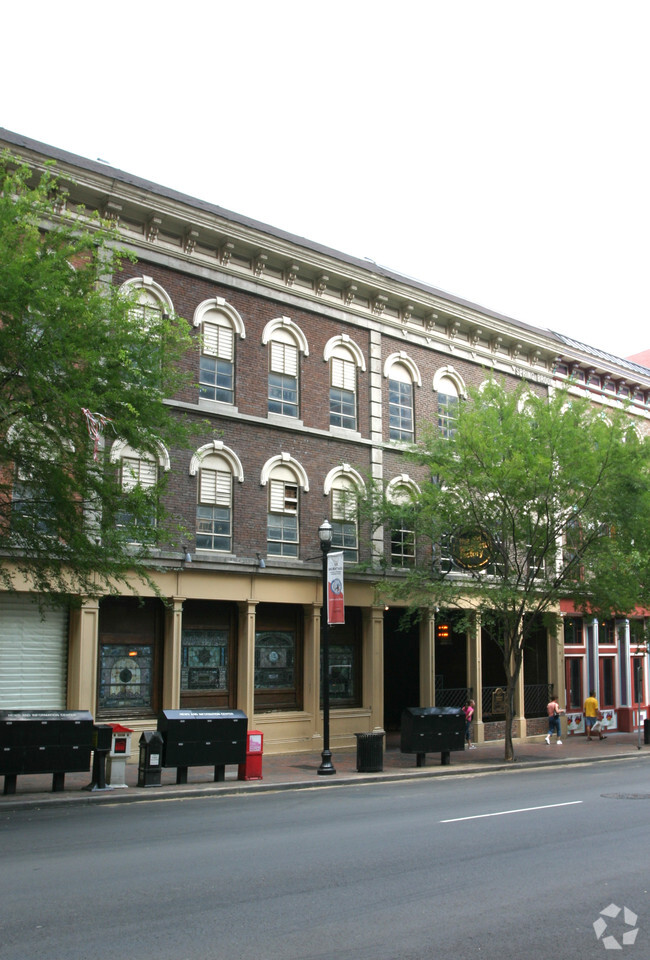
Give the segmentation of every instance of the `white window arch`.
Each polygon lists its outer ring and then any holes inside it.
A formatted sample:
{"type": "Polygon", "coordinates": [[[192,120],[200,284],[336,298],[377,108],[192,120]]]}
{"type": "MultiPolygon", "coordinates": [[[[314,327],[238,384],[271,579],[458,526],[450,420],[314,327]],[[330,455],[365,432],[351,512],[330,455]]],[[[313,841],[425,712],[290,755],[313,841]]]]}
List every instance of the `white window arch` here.
{"type": "Polygon", "coordinates": [[[196,525],[196,549],[232,553],[233,479],[243,482],[244,476],[241,462],[235,453],[220,441],[214,441],[198,449],[191,459],[189,472],[192,477],[198,475],[197,490],[196,525]]]}
{"type": "Polygon", "coordinates": [[[262,468],[261,485],[268,487],[267,526],[267,556],[298,558],[299,548],[300,490],[309,491],[308,477],[302,465],[287,453],[283,453],[268,460],[262,468]]]}
{"type": "Polygon", "coordinates": [[[199,304],[194,313],[193,325],[201,331],[201,346],[199,380],[199,399],[230,404],[234,404],[235,392],[235,369],[236,339],[245,339],[245,328],[243,320],[237,310],[226,302],[224,298],[219,297],[206,300],[199,304]]]}
{"type": "Polygon", "coordinates": [[[173,315],[175,311],[170,297],[163,287],[148,276],[143,275],[126,281],[121,285],[120,290],[126,293],[134,294],[138,304],[134,309],[133,313],[141,318],[144,329],[154,326],[156,321],[164,315],[173,315]]]}
{"type": "Polygon", "coordinates": [[[384,377],[387,378],[393,376],[392,370],[395,365],[401,366],[407,371],[412,381],[421,387],[422,385],[422,379],[419,369],[410,356],[403,350],[398,353],[394,353],[388,356],[384,364],[384,377]]]}
{"type": "Polygon", "coordinates": [[[328,340],[324,352],[324,359],[330,363],[330,426],[357,431],[357,370],[365,371],[365,360],[359,347],[346,333],[328,340]]]}
{"type": "Polygon", "coordinates": [[[300,354],[308,355],[309,351],[307,341],[301,329],[287,317],[281,317],[269,322],[262,333],[262,344],[269,344],[268,375],[268,399],[268,413],[299,418],[299,390],[300,354]]]}
{"type": "Polygon", "coordinates": [[[359,558],[358,503],[360,497],[366,497],[366,487],[361,475],[348,464],[343,464],[329,471],[324,484],[324,494],[330,497],[330,512],[332,528],[332,547],[343,552],[345,561],[356,563],[359,558]]]}

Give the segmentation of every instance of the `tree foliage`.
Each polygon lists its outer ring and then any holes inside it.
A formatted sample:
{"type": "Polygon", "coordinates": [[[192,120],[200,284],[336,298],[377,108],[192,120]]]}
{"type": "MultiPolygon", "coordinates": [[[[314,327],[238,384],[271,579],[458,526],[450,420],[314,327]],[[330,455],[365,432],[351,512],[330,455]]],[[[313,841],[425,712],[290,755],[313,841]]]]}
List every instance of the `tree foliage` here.
{"type": "Polygon", "coordinates": [[[508,704],[506,758],[513,759],[512,738],[513,697],[526,644],[540,617],[557,627],[560,600],[571,599],[577,610],[597,616],[623,615],[648,602],[649,589],[648,554],[650,511],[649,443],[640,439],[625,411],[597,409],[583,398],[561,390],[542,398],[523,388],[509,391],[493,380],[460,407],[453,441],[443,438],[434,426],[425,431],[420,443],[407,454],[419,479],[419,492],[391,500],[378,488],[370,506],[375,526],[413,530],[417,544],[418,564],[398,577],[386,577],[382,589],[410,604],[411,608],[470,609],[497,636],[502,652],[508,704]]]}
{"type": "Polygon", "coordinates": [[[116,438],[124,441],[133,449],[158,460],[160,447],[185,442],[187,428],[166,403],[183,381],[178,362],[189,343],[186,323],[171,315],[150,316],[145,323],[134,299],[121,292],[112,280],[125,256],[108,224],[79,210],[63,215],[65,186],[50,170],[37,179],[27,167],[5,155],[0,161],[0,577],[5,588],[15,588],[22,577],[40,595],[66,599],[77,594],[94,594],[128,580],[132,571],[148,580],[147,565],[154,549],[174,534],[159,504],[162,480],[146,492],[136,483],[127,491],[106,452],[116,438]],[[104,443],[90,436],[88,413],[104,420],[104,443]]]}

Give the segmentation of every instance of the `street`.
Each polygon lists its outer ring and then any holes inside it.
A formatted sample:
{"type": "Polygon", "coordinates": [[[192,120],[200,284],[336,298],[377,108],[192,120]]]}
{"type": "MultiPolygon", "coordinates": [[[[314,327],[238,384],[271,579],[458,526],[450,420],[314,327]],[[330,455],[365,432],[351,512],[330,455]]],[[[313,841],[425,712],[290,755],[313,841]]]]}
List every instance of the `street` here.
{"type": "Polygon", "coordinates": [[[240,796],[5,812],[0,823],[1,875],[0,957],[4,960],[108,960],[119,956],[129,960],[421,960],[591,959],[623,945],[624,957],[650,957],[650,897],[648,819],[650,815],[650,768],[644,754],[634,759],[502,773],[240,796]]]}

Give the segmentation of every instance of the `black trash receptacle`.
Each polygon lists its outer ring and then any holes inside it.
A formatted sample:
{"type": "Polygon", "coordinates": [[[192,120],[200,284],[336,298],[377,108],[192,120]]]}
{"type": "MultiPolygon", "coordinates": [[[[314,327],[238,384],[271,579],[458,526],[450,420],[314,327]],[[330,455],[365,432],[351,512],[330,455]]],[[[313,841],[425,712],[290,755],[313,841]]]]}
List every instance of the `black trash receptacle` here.
{"type": "Polygon", "coordinates": [[[161,733],[157,731],[143,731],[139,741],[139,762],[137,787],[160,786],[163,748],[163,739],[161,733]]]}
{"type": "Polygon", "coordinates": [[[357,772],[383,772],[383,741],[385,734],[383,730],[377,731],[361,733],[356,733],[357,743],[357,772]]]}
{"type": "Polygon", "coordinates": [[[650,719],[644,719],[644,744],[649,746],[650,742],[650,719]]]}

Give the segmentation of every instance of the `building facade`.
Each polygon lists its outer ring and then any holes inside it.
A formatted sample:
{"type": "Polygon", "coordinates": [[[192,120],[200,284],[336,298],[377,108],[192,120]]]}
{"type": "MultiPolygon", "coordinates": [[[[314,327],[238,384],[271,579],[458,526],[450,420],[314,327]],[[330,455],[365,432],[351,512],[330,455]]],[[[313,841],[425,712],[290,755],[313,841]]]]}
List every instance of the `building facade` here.
{"type": "MultiPolygon", "coordinates": [[[[410,631],[398,630],[401,612],[378,601],[373,576],[362,567],[377,551],[389,555],[396,570],[415,561],[408,531],[394,531],[372,542],[349,504],[365,496],[368,483],[379,480],[396,496],[417,484],[401,454],[423,423],[437,420],[442,431],[452,431],[455,405],[492,374],[544,394],[568,379],[605,407],[629,400],[641,433],[650,425],[650,370],[465,302],[367,261],[358,260],[132,176],[1,130],[0,145],[39,170],[51,159],[72,182],[69,200],[112,218],[135,258],[113,282],[135,291],[144,310],[177,314],[192,328],[193,346],[184,360],[195,384],[169,400],[171,406],[200,424],[194,449],[160,450],[158,458],[143,457],[116,438],[107,438],[105,452],[126,484],[151,484],[163,472],[168,475],[167,506],[190,535],[154,557],[159,596],[136,583],[133,594],[82,601],[80,609],[50,611],[43,619],[28,588],[0,596],[0,708],[89,709],[100,722],[119,720],[136,730],[152,729],[161,708],[228,707],[243,709],[271,752],[310,751],[322,747],[320,643],[321,569],[318,529],[325,517],[333,524],[333,545],[345,558],[345,624],[330,627],[331,746],[354,744],[354,732],[397,727],[404,707],[462,702],[468,694],[477,699],[476,740],[499,736],[498,691],[504,683],[498,650],[484,630],[458,631],[452,613],[428,611],[410,631]]],[[[594,686],[619,729],[632,729],[634,705],[647,702],[647,656],[633,652],[644,611],[607,631],[577,617],[567,606],[563,645],[541,628],[532,653],[527,652],[517,697],[516,736],[539,733],[549,686],[566,699],[570,731],[581,732],[581,701],[594,686]]]]}

